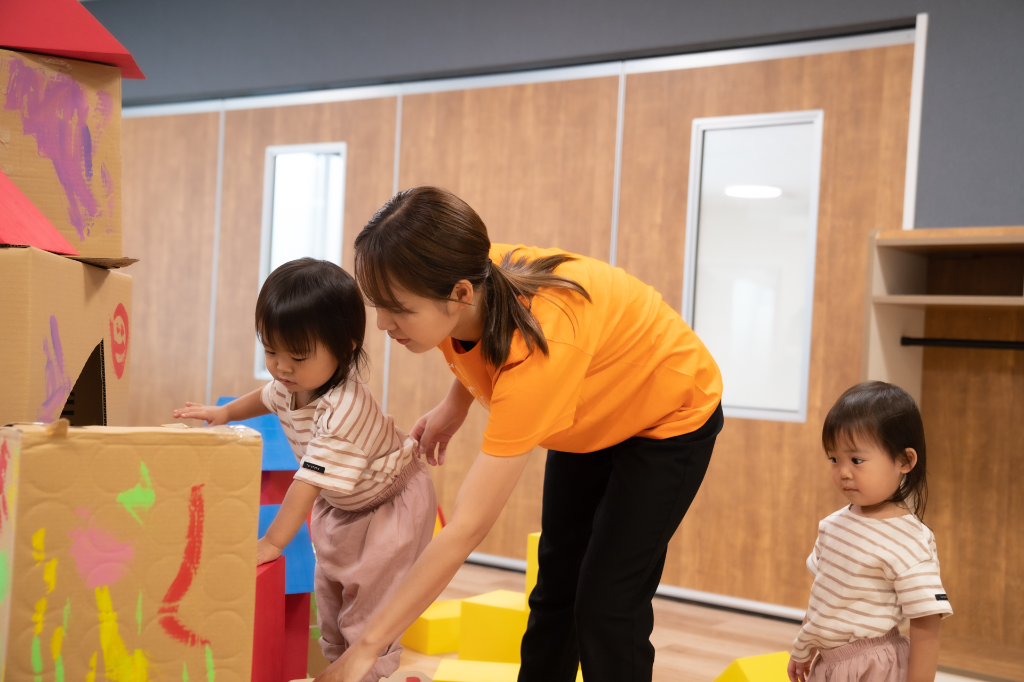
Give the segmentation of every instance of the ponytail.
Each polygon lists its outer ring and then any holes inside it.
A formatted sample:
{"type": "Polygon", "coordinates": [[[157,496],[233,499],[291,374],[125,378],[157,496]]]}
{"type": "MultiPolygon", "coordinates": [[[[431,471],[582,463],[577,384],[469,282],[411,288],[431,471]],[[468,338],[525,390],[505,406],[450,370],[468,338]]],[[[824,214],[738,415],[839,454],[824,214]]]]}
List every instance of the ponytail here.
{"type": "Polygon", "coordinates": [[[576,281],[553,273],[555,267],[577,259],[569,254],[552,255],[529,262],[524,255],[514,259],[515,249],[505,255],[499,267],[490,260],[490,241],[484,223],[469,205],[450,192],[426,186],[405,190],[392,197],[369,221],[355,240],[355,275],[363,294],[371,305],[394,312],[406,312],[393,291],[395,286],[415,295],[440,301],[449,301],[456,282],[467,279],[486,307],[485,326],[480,345],[483,359],[495,367],[501,367],[508,357],[515,332],[519,331],[531,353],[537,347],[547,356],[549,349],[542,329],[530,311],[530,300],[542,287],[568,289],[591,301],[588,292],[576,281]]]}

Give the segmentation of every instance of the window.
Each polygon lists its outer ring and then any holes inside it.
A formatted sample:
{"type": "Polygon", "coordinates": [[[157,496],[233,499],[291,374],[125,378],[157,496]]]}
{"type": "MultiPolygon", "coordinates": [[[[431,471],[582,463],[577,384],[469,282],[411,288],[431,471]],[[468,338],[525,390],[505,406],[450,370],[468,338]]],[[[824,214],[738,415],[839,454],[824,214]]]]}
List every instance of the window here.
{"type": "MultiPolygon", "coordinates": [[[[321,144],[274,146],[266,147],[265,174],[259,284],[260,288],[273,270],[286,262],[308,256],[341,265],[346,153],[346,143],[339,142],[321,144]]],[[[256,339],[255,378],[269,380],[262,344],[256,339]]]]}
{"type": "Polygon", "coordinates": [[[727,416],[786,421],[806,421],[823,112],[817,111],[694,119],[693,125],[683,301],[684,316],[718,361],[724,380],[723,407],[727,416]]]}

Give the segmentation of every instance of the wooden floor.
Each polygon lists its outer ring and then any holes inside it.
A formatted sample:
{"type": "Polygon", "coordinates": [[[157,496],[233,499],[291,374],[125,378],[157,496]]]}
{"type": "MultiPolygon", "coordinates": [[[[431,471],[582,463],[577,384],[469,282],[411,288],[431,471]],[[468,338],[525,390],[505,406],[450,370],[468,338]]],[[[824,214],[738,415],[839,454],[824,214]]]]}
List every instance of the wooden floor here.
{"type": "MultiPolygon", "coordinates": [[[[788,650],[799,629],[798,624],[657,598],[654,602],[655,624],[651,639],[656,648],[653,682],[711,682],[736,658],[788,650]]],[[[524,577],[522,573],[469,564],[465,564],[438,599],[464,598],[500,589],[524,591],[524,577]]],[[[417,671],[432,676],[442,658],[457,658],[455,653],[431,657],[405,648],[399,672],[417,671]]],[[[311,650],[310,674],[316,674],[326,663],[313,646],[311,650]]],[[[968,682],[968,678],[940,671],[935,682],[968,682]]],[[[1006,679],[998,676],[978,676],[973,679],[1006,679]]]]}

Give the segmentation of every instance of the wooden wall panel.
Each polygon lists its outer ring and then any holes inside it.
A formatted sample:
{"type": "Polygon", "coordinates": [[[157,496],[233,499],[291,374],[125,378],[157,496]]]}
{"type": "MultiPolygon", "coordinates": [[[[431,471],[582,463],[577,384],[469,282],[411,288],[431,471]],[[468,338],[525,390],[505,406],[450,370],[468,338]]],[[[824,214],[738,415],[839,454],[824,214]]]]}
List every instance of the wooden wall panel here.
{"type": "MultiPolygon", "coordinates": [[[[430,184],[450,189],[473,206],[487,225],[492,241],[554,246],[605,260],[609,257],[617,95],[617,78],[596,79],[410,96],[404,99],[400,177],[401,188],[430,184]]],[[[444,396],[453,378],[438,351],[416,356],[396,344],[392,345],[389,408],[401,426],[409,427],[444,396]]],[[[478,551],[525,559],[526,533],[540,530],[540,505],[545,451],[538,449],[504,511],[478,551]]],[[[449,514],[462,481],[481,444],[487,415],[478,405],[473,407],[465,425],[453,440],[445,466],[431,470],[441,507],[449,514]]]]}
{"type": "Polygon", "coordinates": [[[218,113],[124,119],[122,126],[124,255],[140,258],[140,262],[124,271],[133,277],[132,364],[129,416],[129,425],[155,425],[172,421],[171,410],[189,400],[201,402],[205,396],[217,161],[218,113]]]}
{"type": "Polygon", "coordinates": [[[859,380],[868,232],[876,228],[899,229],[901,221],[913,46],[903,46],[627,77],[618,264],[657,288],[674,308],[681,309],[691,125],[692,118],[813,109],[825,111],[808,410],[806,424],[728,419],[701,491],[671,545],[662,582],[695,589],[805,608],[811,583],[803,562],[813,546],[818,521],[845,503],[832,486],[819,441],[824,414],[841,392],[859,380]]]}
{"type": "MultiPolygon", "coordinates": [[[[392,195],[396,114],[396,98],[378,99],[227,112],[223,189],[213,387],[213,397],[241,395],[265,383],[253,378],[255,344],[254,311],[258,290],[265,147],[273,145],[344,141],[347,145],[343,251],[343,266],[352,273],[354,239],[367,220],[392,195]]],[[[367,384],[379,399],[382,389],[384,336],[375,327],[375,318],[369,310],[365,345],[372,362],[367,384]]]]}

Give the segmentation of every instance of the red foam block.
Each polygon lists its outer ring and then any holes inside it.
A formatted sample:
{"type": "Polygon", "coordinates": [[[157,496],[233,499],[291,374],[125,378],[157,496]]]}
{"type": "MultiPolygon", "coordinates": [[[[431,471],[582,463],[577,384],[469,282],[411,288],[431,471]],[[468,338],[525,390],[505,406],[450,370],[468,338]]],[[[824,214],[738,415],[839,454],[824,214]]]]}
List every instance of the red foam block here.
{"type": "Polygon", "coordinates": [[[310,593],[285,594],[284,615],[284,667],[285,680],[301,679],[307,677],[308,651],[310,644],[310,593]]]}
{"type": "Polygon", "coordinates": [[[146,79],[131,55],[78,0],[0,0],[0,46],[11,49],[60,56],[118,66],[124,78],[146,79]]]}
{"type": "Polygon", "coordinates": [[[77,251],[14,183],[6,174],[0,171],[0,244],[33,246],[40,249],[63,255],[80,255],[77,251]]]}
{"type": "Polygon", "coordinates": [[[286,644],[285,631],[285,559],[281,556],[278,560],[257,566],[255,616],[253,650],[252,682],[282,682],[291,678],[284,677],[285,648],[286,644]]]}

